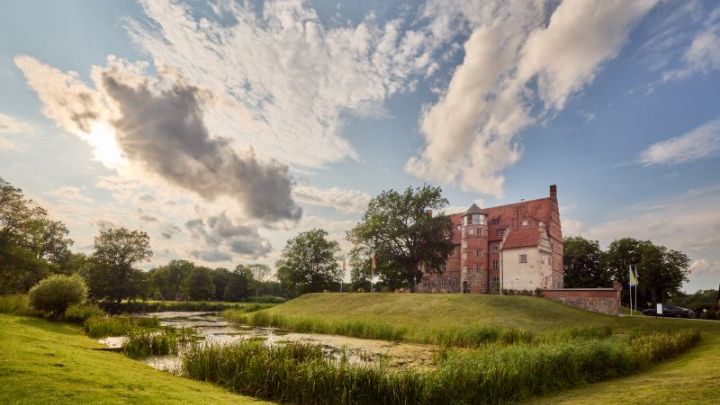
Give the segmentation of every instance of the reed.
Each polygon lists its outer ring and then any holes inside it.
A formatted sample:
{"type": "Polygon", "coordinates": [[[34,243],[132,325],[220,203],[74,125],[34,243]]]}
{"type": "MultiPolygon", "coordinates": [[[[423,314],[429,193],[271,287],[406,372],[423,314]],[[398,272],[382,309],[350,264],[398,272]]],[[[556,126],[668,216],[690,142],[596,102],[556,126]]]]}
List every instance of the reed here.
{"type": "Polygon", "coordinates": [[[446,349],[433,369],[388,369],[381,365],[372,366],[352,364],[342,358],[338,361],[325,359],[320,347],[301,344],[267,347],[259,342],[241,342],[230,346],[195,345],[182,355],[183,373],[189,377],[218,384],[237,392],[280,402],[326,404],[332,403],[351,404],[427,404],[452,403],[497,404],[523,400],[533,396],[632,373],[653,363],[679,354],[695,345],[701,336],[696,331],[641,333],[627,336],[602,338],[567,338],[563,340],[529,344],[520,340],[509,345],[500,339],[476,349],[446,349]]]}
{"type": "Polygon", "coordinates": [[[144,329],[139,329],[131,331],[123,346],[122,352],[129,357],[138,359],[154,355],[165,355],[178,354],[183,347],[196,339],[196,333],[190,328],[180,328],[182,329],[167,328],[167,329],[156,331],[144,329]]]}
{"type": "Polygon", "coordinates": [[[87,319],[84,323],[85,330],[88,336],[96,338],[111,336],[120,336],[127,335],[139,328],[152,329],[160,329],[160,321],[156,318],[147,317],[101,316],[95,316],[87,319]]]}
{"type": "Polygon", "coordinates": [[[437,330],[426,338],[424,343],[438,344],[444,347],[456,347],[475,348],[484,345],[497,342],[501,342],[505,344],[522,343],[528,343],[532,341],[534,336],[531,332],[510,328],[502,328],[483,326],[471,326],[462,328],[456,327],[437,330]]]}
{"type": "Polygon", "coordinates": [[[329,322],[314,318],[291,318],[265,312],[256,312],[248,315],[224,312],[223,316],[227,319],[234,322],[255,327],[272,327],[306,333],[332,334],[350,336],[361,338],[400,341],[407,332],[407,328],[399,328],[385,323],[355,320],[349,321],[337,321],[329,322]]]}

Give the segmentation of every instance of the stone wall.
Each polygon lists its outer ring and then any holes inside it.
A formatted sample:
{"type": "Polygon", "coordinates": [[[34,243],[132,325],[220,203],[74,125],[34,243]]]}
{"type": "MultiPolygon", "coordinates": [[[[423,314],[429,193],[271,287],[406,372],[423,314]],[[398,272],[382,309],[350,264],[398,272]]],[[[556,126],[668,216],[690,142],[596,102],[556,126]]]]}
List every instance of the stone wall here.
{"type": "Polygon", "coordinates": [[[583,288],[553,289],[543,290],[541,295],[545,298],[584,310],[617,316],[620,312],[620,302],[622,287],[619,283],[615,282],[613,288],[583,288]]]}

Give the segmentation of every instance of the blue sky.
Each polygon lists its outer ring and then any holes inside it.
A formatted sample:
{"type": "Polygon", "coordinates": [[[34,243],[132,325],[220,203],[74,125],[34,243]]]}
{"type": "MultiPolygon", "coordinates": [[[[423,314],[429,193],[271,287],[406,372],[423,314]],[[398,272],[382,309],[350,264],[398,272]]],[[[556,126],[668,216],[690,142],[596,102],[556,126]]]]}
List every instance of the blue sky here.
{"type": "Polygon", "coordinates": [[[430,183],[441,185],[453,209],[479,201],[484,207],[547,195],[549,184],[557,184],[565,234],[598,239],[604,245],[621,236],[645,237],[687,253],[692,258],[690,290],[716,288],[720,279],[720,8],[714,1],[469,1],[451,0],[350,2],[308,1],[253,2],[164,0],[151,2],[7,1],[0,12],[0,176],[20,187],[68,225],[77,251],[89,251],[98,229],[113,224],[146,229],[156,254],[148,267],[175,258],[187,258],[214,266],[275,261],[287,238],[313,227],[323,227],[347,249],[344,233],[358,219],[369,198],[383,190],[430,183]]]}

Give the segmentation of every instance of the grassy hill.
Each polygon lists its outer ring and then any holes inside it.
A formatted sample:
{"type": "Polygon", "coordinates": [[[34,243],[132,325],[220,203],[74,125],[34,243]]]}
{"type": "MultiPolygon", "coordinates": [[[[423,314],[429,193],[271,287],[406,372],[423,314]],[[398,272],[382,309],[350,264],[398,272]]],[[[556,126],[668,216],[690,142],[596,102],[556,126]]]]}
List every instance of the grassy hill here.
{"type": "Polygon", "coordinates": [[[84,335],[79,327],[66,324],[49,322],[39,319],[0,314],[0,404],[36,403],[70,404],[183,403],[232,403],[236,404],[261,403],[250,398],[234,394],[213,385],[175,376],[155,370],[140,362],[129,359],[121,354],[95,350],[101,347],[98,343],[84,335]]]}
{"type": "Polygon", "coordinates": [[[360,321],[385,323],[397,327],[407,328],[406,340],[420,341],[434,331],[449,328],[476,326],[507,327],[535,332],[544,332],[566,327],[574,327],[580,325],[620,326],[622,321],[618,318],[584,311],[544,299],[524,296],[472,295],[448,294],[355,294],[324,293],[320,294],[308,294],[261,312],[293,318],[317,318],[328,322],[339,321],[360,321]]]}

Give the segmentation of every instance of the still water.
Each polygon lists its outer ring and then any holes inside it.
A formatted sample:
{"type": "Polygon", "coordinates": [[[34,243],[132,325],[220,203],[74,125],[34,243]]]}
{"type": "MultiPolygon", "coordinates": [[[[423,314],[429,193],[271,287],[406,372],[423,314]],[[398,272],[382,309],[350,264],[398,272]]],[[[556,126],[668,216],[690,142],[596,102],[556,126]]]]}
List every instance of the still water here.
{"type": "MultiPolygon", "coordinates": [[[[252,339],[261,340],[268,346],[297,342],[310,343],[322,346],[329,359],[338,359],[344,353],[349,362],[361,364],[375,364],[382,362],[390,367],[429,367],[432,363],[432,346],[427,345],[400,343],[378,340],[363,339],[334,335],[299,333],[283,331],[275,328],[247,327],[229,323],[215,313],[199,312],[159,312],[142,315],[160,318],[161,325],[179,328],[184,327],[193,328],[204,343],[212,344],[231,344],[238,341],[252,339]]],[[[180,373],[180,356],[153,356],[143,360],[153,368],[174,373],[180,373]]],[[[124,337],[110,337],[99,341],[109,347],[122,347],[124,337]]]]}

